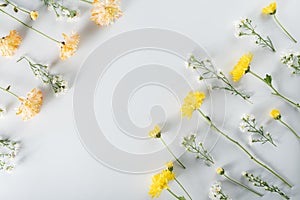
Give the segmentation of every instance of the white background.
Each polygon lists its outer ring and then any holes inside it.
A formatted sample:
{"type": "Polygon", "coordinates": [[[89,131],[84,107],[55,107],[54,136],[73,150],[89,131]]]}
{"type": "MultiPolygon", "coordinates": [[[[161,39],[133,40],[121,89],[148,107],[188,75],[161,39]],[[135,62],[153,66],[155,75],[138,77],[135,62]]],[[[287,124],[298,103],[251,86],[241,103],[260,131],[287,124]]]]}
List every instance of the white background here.
{"type": "MultiPolygon", "coordinates": [[[[296,100],[300,100],[298,89],[300,78],[290,75],[290,70],[279,62],[279,57],[282,51],[291,49],[298,50],[298,44],[293,44],[281,31],[270,17],[261,15],[261,9],[270,1],[239,1],[235,0],[223,1],[213,1],[194,0],[185,2],[176,0],[153,1],[139,0],[126,0],[121,2],[124,16],[109,28],[100,28],[88,20],[90,8],[88,4],[77,2],[72,5],[81,9],[81,16],[77,22],[56,21],[53,13],[48,12],[46,8],[40,6],[39,1],[32,2],[20,1],[20,4],[29,9],[36,8],[40,13],[40,18],[34,23],[35,27],[59,39],[63,31],[68,34],[73,30],[79,32],[81,39],[78,51],[71,59],[63,62],[58,59],[59,48],[55,44],[31,31],[4,15],[0,15],[1,26],[0,31],[1,36],[7,35],[10,29],[17,29],[25,39],[13,58],[0,58],[0,86],[12,85],[12,90],[21,95],[35,87],[39,87],[44,91],[45,101],[40,114],[29,122],[22,122],[20,118],[14,115],[14,109],[19,104],[11,97],[1,93],[1,104],[6,105],[8,110],[6,118],[1,120],[0,132],[22,142],[23,147],[20,154],[17,168],[10,174],[1,171],[0,177],[1,198],[10,200],[19,199],[33,200],[44,199],[70,199],[74,200],[89,199],[130,199],[134,200],[149,199],[148,192],[152,174],[134,175],[117,172],[102,165],[92,158],[81,145],[75,127],[72,108],[73,86],[76,74],[91,51],[109,38],[123,32],[139,28],[153,27],[174,30],[191,38],[206,49],[220,69],[228,73],[243,54],[250,51],[255,54],[251,69],[259,74],[272,73],[276,87],[286,95],[296,100]],[[56,97],[35,78],[26,63],[16,63],[17,58],[25,54],[40,62],[52,64],[51,72],[62,73],[69,82],[71,88],[66,95],[56,97]],[[258,27],[258,31],[271,37],[278,52],[274,53],[256,46],[250,38],[235,39],[233,22],[244,16],[250,17],[258,27]]],[[[242,181],[240,173],[245,170],[251,170],[283,188],[294,199],[299,199],[300,175],[299,143],[291,133],[269,117],[269,111],[276,107],[282,111],[283,119],[300,132],[299,112],[280,100],[270,95],[270,91],[264,84],[248,74],[241,82],[242,86],[253,93],[253,105],[244,102],[238,98],[228,95],[226,101],[226,119],[223,129],[247,145],[247,137],[241,134],[238,127],[242,113],[252,113],[256,115],[259,122],[265,125],[274,136],[277,148],[267,144],[263,146],[259,145],[250,147],[256,155],[282,174],[295,186],[291,191],[265,171],[253,163],[228,142],[221,138],[212,153],[218,164],[225,167],[230,175],[242,181]]],[[[184,184],[194,199],[207,199],[210,184],[216,180],[222,180],[225,192],[233,199],[256,199],[252,194],[224,180],[215,173],[216,166],[206,167],[201,162],[185,154],[181,159],[187,164],[187,170],[182,170],[176,166],[175,170],[179,180],[184,184]]],[[[278,17],[296,39],[300,40],[298,1],[294,0],[286,1],[278,1],[278,17]]],[[[267,194],[262,199],[281,199],[275,194],[267,194]]],[[[172,199],[167,192],[163,192],[160,199],[172,199]]],[[[174,183],[169,184],[179,194],[183,193],[174,183]]],[[[22,13],[17,16],[31,23],[22,13]]]]}

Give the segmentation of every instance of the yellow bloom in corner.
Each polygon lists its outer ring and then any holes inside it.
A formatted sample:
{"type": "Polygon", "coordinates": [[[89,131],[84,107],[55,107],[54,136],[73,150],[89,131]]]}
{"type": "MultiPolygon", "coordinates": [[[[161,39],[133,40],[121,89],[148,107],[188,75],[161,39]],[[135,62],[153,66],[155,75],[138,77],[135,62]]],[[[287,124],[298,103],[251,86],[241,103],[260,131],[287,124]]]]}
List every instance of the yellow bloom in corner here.
{"type": "Polygon", "coordinates": [[[39,14],[37,11],[31,11],[30,14],[30,18],[34,21],[38,18],[39,14]]]}
{"type": "Polygon", "coordinates": [[[266,7],[262,9],[262,11],[264,14],[268,14],[272,15],[276,13],[276,11],[277,7],[276,2],[272,2],[271,4],[266,7]]]}
{"type": "Polygon", "coordinates": [[[161,130],[159,126],[157,125],[156,125],[153,130],[151,130],[148,134],[150,137],[155,138],[160,138],[161,136],[161,130]]]}
{"type": "Polygon", "coordinates": [[[34,88],[27,94],[27,98],[26,99],[19,97],[21,104],[16,113],[18,115],[22,115],[22,120],[24,120],[25,121],[30,119],[40,112],[40,109],[42,105],[43,101],[43,95],[41,91],[34,88]]]}
{"type": "Polygon", "coordinates": [[[182,116],[185,117],[185,116],[189,118],[189,120],[192,116],[194,110],[199,109],[202,103],[203,99],[205,99],[205,94],[202,92],[192,92],[192,90],[184,100],[184,102],[181,108],[182,116]]]}
{"type": "Polygon", "coordinates": [[[172,172],[168,170],[163,170],[161,173],[157,174],[152,177],[152,183],[150,187],[150,189],[148,193],[152,198],[158,198],[163,190],[165,189],[169,189],[168,182],[175,179],[175,174],[172,172]]]}
{"type": "Polygon", "coordinates": [[[93,4],[93,8],[91,10],[91,15],[90,20],[95,22],[97,25],[102,26],[107,26],[113,24],[115,20],[119,18],[123,15],[122,11],[120,7],[120,1],[118,0],[94,0],[93,4]]]}
{"type": "Polygon", "coordinates": [[[15,52],[21,43],[22,39],[21,37],[16,30],[11,30],[13,31],[10,31],[9,35],[0,39],[0,49],[2,56],[13,56],[15,52]]]}
{"type": "Polygon", "coordinates": [[[61,43],[60,57],[63,61],[64,60],[72,56],[76,51],[77,50],[80,37],[79,34],[72,33],[71,36],[67,36],[67,35],[63,33],[62,35],[63,35],[65,41],[61,43]]]}
{"type": "Polygon", "coordinates": [[[250,67],[250,64],[253,58],[253,54],[251,53],[247,53],[249,54],[244,54],[240,59],[238,63],[234,66],[234,68],[230,73],[232,76],[232,80],[235,82],[239,81],[243,76],[246,72],[247,73],[250,67]]]}
{"type": "Polygon", "coordinates": [[[273,119],[278,120],[281,118],[281,114],[279,110],[275,109],[273,109],[270,113],[270,115],[273,119]]]}

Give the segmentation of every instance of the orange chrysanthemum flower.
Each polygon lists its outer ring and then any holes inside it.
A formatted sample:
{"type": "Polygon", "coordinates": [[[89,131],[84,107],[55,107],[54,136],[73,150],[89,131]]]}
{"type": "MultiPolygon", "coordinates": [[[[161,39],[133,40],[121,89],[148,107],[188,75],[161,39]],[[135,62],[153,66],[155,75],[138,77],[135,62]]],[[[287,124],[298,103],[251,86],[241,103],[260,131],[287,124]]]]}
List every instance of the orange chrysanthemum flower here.
{"type": "Polygon", "coordinates": [[[15,30],[11,30],[13,31],[10,31],[9,35],[0,39],[0,49],[2,56],[13,56],[15,52],[21,43],[22,39],[18,32],[15,30]]]}
{"type": "Polygon", "coordinates": [[[94,0],[93,4],[93,8],[91,10],[91,15],[90,20],[95,22],[97,25],[102,26],[107,26],[114,23],[115,20],[119,18],[123,15],[123,13],[120,7],[120,1],[118,0],[104,0],[100,1],[98,0],[94,0]]]}
{"type": "Polygon", "coordinates": [[[27,98],[26,99],[19,97],[21,104],[18,109],[16,113],[18,115],[22,115],[22,120],[24,120],[25,121],[30,119],[40,112],[40,109],[42,105],[43,101],[43,95],[41,91],[34,88],[27,94],[27,98]]]}
{"type": "Polygon", "coordinates": [[[72,32],[71,36],[67,36],[67,35],[63,33],[62,35],[63,35],[65,41],[61,43],[60,58],[63,60],[65,60],[73,55],[76,51],[77,50],[80,37],[79,34],[73,33],[72,32]]]}

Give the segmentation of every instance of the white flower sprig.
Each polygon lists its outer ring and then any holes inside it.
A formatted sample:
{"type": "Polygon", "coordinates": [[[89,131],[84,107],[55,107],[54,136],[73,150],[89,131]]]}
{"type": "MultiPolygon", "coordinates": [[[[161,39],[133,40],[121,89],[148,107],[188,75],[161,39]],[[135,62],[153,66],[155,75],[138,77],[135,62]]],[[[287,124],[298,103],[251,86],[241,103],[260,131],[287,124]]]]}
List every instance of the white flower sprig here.
{"type": "Polygon", "coordinates": [[[35,77],[41,79],[44,84],[48,84],[52,87],[51,88],[55,94],[64,93],[68,89],[68,85],[67,81],[65,81],[61,75],[54,75],[49,72],[48,67],[48,66],[36,63],[32,63],[27,57],[23,56],[16,62],[18,62],[24,59],[27,61],[35,77]]]}
{"type": "Polygon", "coordinates": [[[196,154],[196,158],[204,161],[206,165],[211,166],[209,165],[214,164],[214,162],[213,158],[205,148],[202,142],[196,143],[196,135],[194,134],[189,135],[191,136],[187,136],[183,138],[183,140],[182,144],[186,149],[189,152],[196,154]]]}
{"type": "Polygon", "coordinates": [[[212,200],[231,200],[222,190],[222,186],[220,182],[216,182],[212,184],[210,188],[209,194],[209,198],[212,200]]]}
{"type": "Polygon", "coordinates": [[[254,36],[255,38],[255,43],[260,46],[264,48],[266,47],[273,51],[274,52],[276,51],[274,46],[269,36],[268,36],[265,38],[264,38],[258,33],[255,31],[256,26],[252,25],[252,20],[247,18],[243,19],[242,19],[235,25],[236,29],[236,34],[234,34],[238,37],[247,36],[254,36]]]}
{"type": "Polygon", "coordinates": [[[292,73],[293,74],[300,74],[300,53],[296,52],[288,52],[290,53],[285,53],[281,58],[281,62],[294,70],[292,73]]]}
{"type": "Polygon", "coordinates": [[[78,11],[74,10],[64,6],[63,4],[57,1],[53,0],[42,0],[44,4],[48,7],[49,11],[51,9],[53,9],[55,13],[57,18],[64,17],[70,18],[70,19],[74,18],[78,16],[78,11]]]}
{"type": "Polygon", "coordinates": [[[15,166],[14,159],[18,152],[20,147],[19,142],[13,141],[9,139],[4,139],[0,138],[0,170],[10,171],[14,169],[15,166]]]}
{"type": "Polygon", "coordinates": [[[265,191],[273,192],[277,193],[287,200],[290,199],[284,192],[280,190],[277,186],[271,185],[265,181],[263,180],[258,176],[256,176],[248,172],[244,172],[242,175],[250,182],[252,182],[254,187],[260,187],[264,188],[265,191]]]}
{"type": "Polygon", "coordinates": [[[251,103],[249,100],[250,97],[251,96],[237,89],[231,84],[229,80],[224,74],[221,70],[216,70],[212,62],[208,59],[204,59],[202,60],[198,59],[193,55],[191,55],[187,61],[187,63],[188,67],[192,67],[199,75],[199,80],[210,79],[214,79],[219,81],[226,85],[224,86],[213,85],[212,89],[222,89],[226,91],[228,91],[233,95],[234,95],[238,96],[247,101],[251,103]]]}
{"type": "Polygon", "coordinates": [[[271,143],[272,145],[276,146],[276,145],[273,140],[272,135],[268,132],[265,131],[263,126],[262,125],[258,126],[257,125],[256,119],[254,115],[250,114],[244,114],[241,119],[242,119],[242,122],[240,124],[240,130],[243,132],[247,132],[252,134],[250,137],[250,142],[253,143],[260,143],[264,144],[267,142],[271,143]]]}

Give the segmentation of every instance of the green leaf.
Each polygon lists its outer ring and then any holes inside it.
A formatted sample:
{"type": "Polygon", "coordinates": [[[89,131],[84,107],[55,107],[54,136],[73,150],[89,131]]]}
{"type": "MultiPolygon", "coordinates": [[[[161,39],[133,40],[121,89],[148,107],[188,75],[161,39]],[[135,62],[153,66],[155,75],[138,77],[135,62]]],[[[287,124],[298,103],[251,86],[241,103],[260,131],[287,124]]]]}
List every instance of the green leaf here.
{"type": "Polygon", "coordinates": [[[271,86],[272,84],[272,79],[271,75],[267,74],[266,75],[264,79],[264,80],[267,84],[271,86]]]}
{"type": "Polygon", "coordinates": [[[18,8],[16,7],[14,7],[14,12],[18,13],[16,12],[18,12],[18,8]]]}
{"type": "Polygon", "coordinates": [[[0,7],[5,7],[9,4],[1,4],[0,7]]]}
{"type": "Polygon", "coordinates": [[[8,91],[10,90],[11,86],[10,84],[5,90],[8,91]]]}

